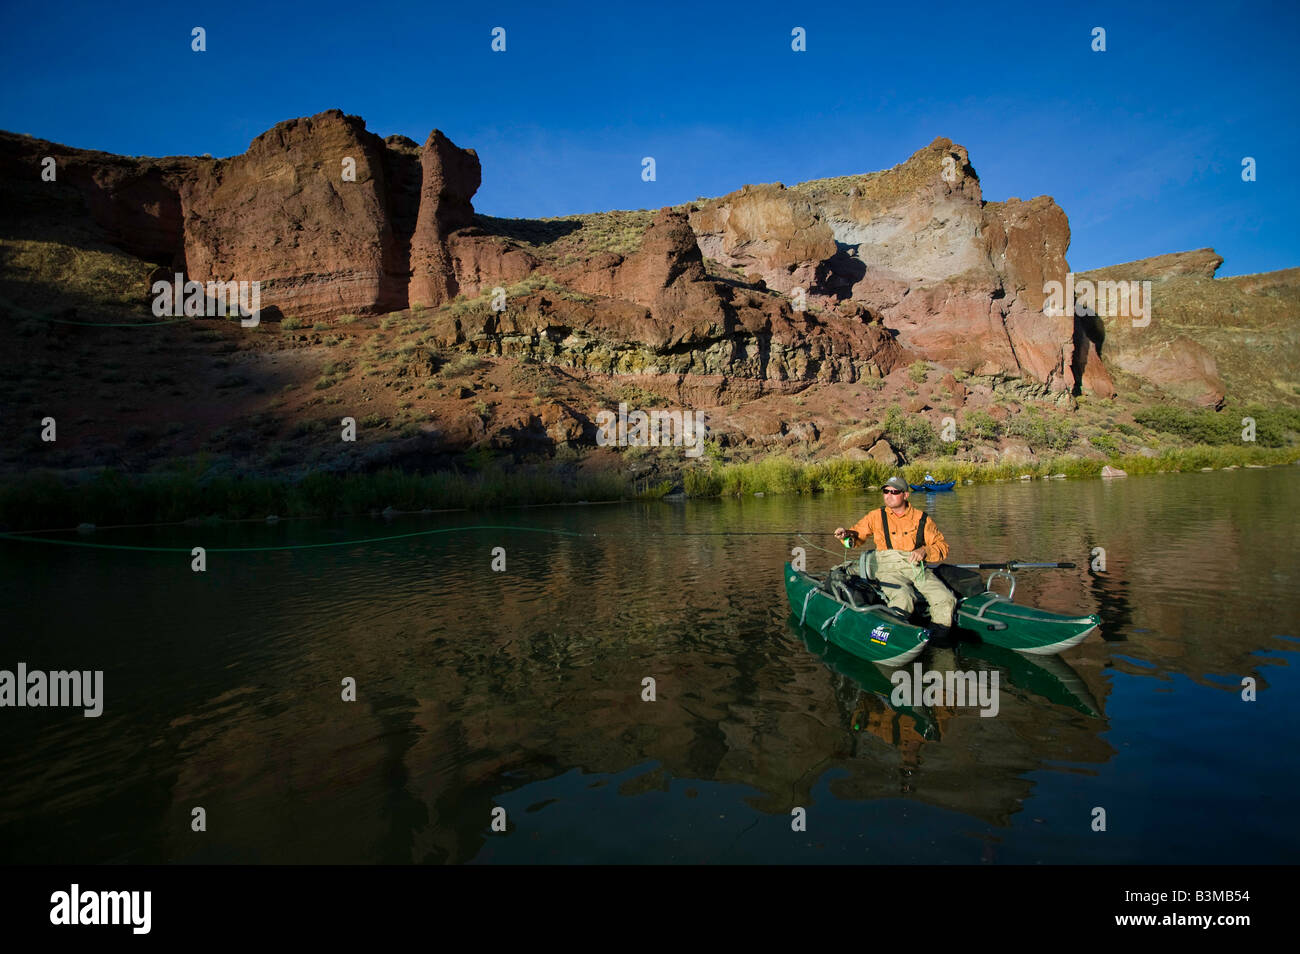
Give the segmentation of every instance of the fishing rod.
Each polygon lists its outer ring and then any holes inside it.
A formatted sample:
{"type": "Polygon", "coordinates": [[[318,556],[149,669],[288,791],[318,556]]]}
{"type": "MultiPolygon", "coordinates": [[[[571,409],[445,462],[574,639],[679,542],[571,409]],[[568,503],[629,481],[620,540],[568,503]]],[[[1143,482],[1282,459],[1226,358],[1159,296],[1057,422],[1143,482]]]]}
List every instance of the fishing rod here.
{"type": "MultiPolygon", "coordinates": [[[[407,533],[349,540],[306,544],[253,547],[210,548],[212,552],[242,552],[328,548],[381,542],[416,537],[488,530],[499,531],[543,533],[581,538],[626,537],[627,533],[608,534],[572,531],[555,528],[500,525],[470,525],[458,527],[429,529],[407,533]]],[[[15,533],[0,530],[0,540],[61,545],[95,549],[134,550],[158,552],[185,552],[185,547],[157,547],[104,544],[37,537],[34,533],[67,532],[50,530],[15,533]]],[[[809,546],[832,554],[836,552],[813,543],[805,536],[822,532],[810,530],[748,531],[685,531],[651,530],[649,536],[796,536],[809,546]]],[[[1064,563],[1008,561],[1001,563],[955,564],[961,568],[984,570],[1010,570],[1033,568],[1075,568],[1075,563],[1064,563]]],[[[846,538],[843,542],[846,550],[852,549],[846,538]]],[[[233,523],[247,521],[223,521],[233,523]]]]}
{"type": "MultiPolygon", "coordinates": [[[[967,564],[950,564],[958,568],[985,570],[1005,570],[1014,571],[1019,569],[1038,568],[1076,568],[1076,564],[1069,562],[1028,562],[1012,560],[1000,563],[987,562],[967,564]]],[[[842,540],[843,545],[846,550],[852,549],[850,542],[847,537],[842,540]]],[[[927,564],[931,566],[938,564],[927,564]]]]}
{"type": "Polygon", "coordinates": [[[711,535],[765,535],[788,536],[794,535],[798,536],[820,532],[808,530],[784,530],[782,531],[651,531],[652,535],[666,536],[711,535]]]}
{"type": "MultiPolygon", "coordinates": [[[[628,532],[612,533],[582,532],[557,528],[502,525],[468,525],[446,528],[438,528],[383,536],[306,544],[239,547],[209,547],[207,552],[258,552],[343,547],[436,535],[481,531],[498,531],[539,533],[581,538],[625,538],[628,532]]],[[[32,531],[24,534],[0,531],[0,540],[95,549],[144,551],[149,552],[190,552],[190,547],[171,547],[139,546],[37,537],[31,534],[68,531],[32,531]]],[[[653,536],[718,535],[775,535],[779,536],[802,535],[799,531],[649,531],[653,536]]],[[[232,523],[245,521],[228,521],[232,523]]]]}

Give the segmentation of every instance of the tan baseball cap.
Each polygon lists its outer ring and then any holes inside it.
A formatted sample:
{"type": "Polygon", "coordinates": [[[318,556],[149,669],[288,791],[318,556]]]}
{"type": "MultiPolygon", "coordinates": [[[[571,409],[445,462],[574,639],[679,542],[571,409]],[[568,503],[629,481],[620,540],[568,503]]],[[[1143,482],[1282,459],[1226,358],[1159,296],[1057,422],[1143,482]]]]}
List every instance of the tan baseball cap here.
{"type": "Polygon", "coordinates": [[[910,491],[910,487],[907,481],[899,476],[892,476],[882,484],[882,489],[889,488],[896,489],[905,492],[910,491]]]}

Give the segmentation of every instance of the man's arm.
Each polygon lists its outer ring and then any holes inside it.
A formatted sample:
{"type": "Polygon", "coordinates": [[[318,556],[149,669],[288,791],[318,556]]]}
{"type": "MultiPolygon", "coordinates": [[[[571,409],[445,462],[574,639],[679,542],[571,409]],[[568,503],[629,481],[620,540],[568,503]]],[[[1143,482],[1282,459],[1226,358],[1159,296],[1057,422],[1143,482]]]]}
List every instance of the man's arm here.
{"type": "Polygon", "coordinates": [[[931,562],[943,562],[949,556],[949,547],[943,535],[931,521],[927,520],[926,535],[926,561],[931,562]]]}
{"type": "Polygon", "coordinates": [[[851,545],[856,546],[864,543],[869,539],[874,540],[875,523],[878,522],[879,513],[873,510],[869,512],[849,529],[848,533],[851,545]]]}

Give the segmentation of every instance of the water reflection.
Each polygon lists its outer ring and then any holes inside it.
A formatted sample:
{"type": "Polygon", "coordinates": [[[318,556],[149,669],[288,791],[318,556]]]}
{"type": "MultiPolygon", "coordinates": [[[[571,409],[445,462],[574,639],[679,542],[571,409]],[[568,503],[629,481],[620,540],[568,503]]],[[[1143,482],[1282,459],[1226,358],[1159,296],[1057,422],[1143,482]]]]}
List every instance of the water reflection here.
{"type": "MultiPolygon", "coordinates": [[[[1300,504],[1289,470],[1237,474],[1253,487],[1234,514],[1205,517],[1206,488],[1219,474],[1132,480],[1124,487],[1069,481],[963,489],[927,505],[953,546],[953,562],[1012,558],[1074,560],[1080,569],[1020,574],[1016,600],[1061,612],[1102,614],[1104,634],[1054,659],[965,646],[925,665],[1000,673],[998,716],[983,719],[976,707],[892,705],[889,675],[792,626],[779,573],[798,536],[707,536],[711,532],[833,529],[875,503],[871,495],[534,510],[491,521],[584,532],[584,538],[479,531],[332,550],[220,556],[204,577],[162,555],[50,551],[0,544],[7,658],[46,668],[105,668],[105,716],[86,721],[50,711],[7,711],[0,723],[0,861],[426,862],[672,858],[789,860],[790,810],[813,805],[845,845],[869,844],[873,861],[932,859],[923,846],[975,840],[970,860],[995,855],[1070,862],[1123,844],[1128,860],[1168,860],[1177,849],[1139,829],[1100,848],[1084,827],[1043,842],[1023,826],[1101,802],[1142,814],[1152,804],[1190,824],[1196,808],[1176,809],[1178,791],[1196,792],[1199,802],[1226,806],[1290,780],[1295,769],[1270,763],[1265,749],[1298,712],[1279,663],[1277,633],[1296,633],[1296,546],[1276,511],[1300,504]],[[894,812],[891,833],[858,840],[862,812],[894,812]],[[1255,673],[1267,704],[1251,709],[1237,701],[1242,676],[1255,673]],[[493,807],[509,809],[511,842],[490,831],[493,807]],[[210,829],[199,839],[189,826],[194,806],[205,807],[210,829]],[[508,548],[508,572],[490,571],[492,547],[508,548]],[[1106,546],[1107,572],[1089,572],[1088,553],[1106,546]],[[340,700],[342,678],[357,679],[357,702],[340,700]],[[655,679],[655,701],[643,698],[645,679],[655,679]]],[[[375,536],[375,521],[140,531],[124,542],[152,545],[262,545],[375,536]]],[[[1261,858],[1295,845],[1287,834],[1250,848],[1261,858]]],[[[1277,819],[1246,804],[1230,825],[1277,819]]],[[[411,518],[411,529],[478,517],[411,518]]],[[[1218,857],[1240,859],[1239,836],[1218,857]]]]}

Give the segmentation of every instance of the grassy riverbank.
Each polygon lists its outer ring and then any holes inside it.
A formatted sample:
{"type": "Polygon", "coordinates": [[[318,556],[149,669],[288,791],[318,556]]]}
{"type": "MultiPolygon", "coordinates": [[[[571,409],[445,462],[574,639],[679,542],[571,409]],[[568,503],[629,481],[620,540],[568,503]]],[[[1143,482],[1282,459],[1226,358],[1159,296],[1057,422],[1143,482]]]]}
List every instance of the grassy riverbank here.
{"type": "Polygon", "coordinates": [[[206,481],[191,473],[130,478],[108,470],[85,482],[66,482],[49,475],[34,476],[0,488],[0,527],[10,530],[69,527],[84,523],[100,525],[169,522],[217,518],[229,520],[365,514],[391,508],[402,511],[491,508],[516,505],[618,500],[630,494],[628,482],[614,474],[565,481],[557,475],[501,472],[481,474],[440,473],[422,474],[390,470],[356,475],[312,474],[296,482],[274,478],[218,478],[206,481]]]}
{"type": "Polygon", "coordinates": [[[771,457],[755,462],[719,465],[709,470],[688,471],[684,476],[685,491],[693,497],[761,493],[803,493],[876,487],[893,474],[901,473],[910,483],[921,483],[928,472],[938,481],[956,480],[980,483],[1021,478],[1025,475],[1038,478],[1060,475],[1079,478],[1100,476],[1104,466],[1116,467],[1131,475],[1167,472],[1184,472],[1237,466],[1289,464],[1300,458],[1300,447],[1268,448],[1248,446],[1198,446],[1166,449],[1157,456],[1127,455],[1105,461],[1073,456],[1062,456],[1035,463],[978,463],[939,458],[895,468],[874,460],[862,461],[836,460],[806,464],[789,458],[771,457]]]}
{"type": "MultiPolygon", "coordinates": [[[[492,470],[471,474],[448,472],[422,474],[390,470],[358,475],[312,474],[297,482],[275,478],[203,478],[195,472],[129,477],[109,470],[85,481],[66,481],[49,474],[33,475],[0,487],[0,527],[10,531],[71,527],[87,522],[101,526],[211,519],[229,520],[366,514],[390,508],[401,511],[464,509],[663,497],[680,484],[673,480],[633,481],[618,473],[573,477],[543,471],[527,473],[492,470]]],[[[751,463],[702,463],[681,473],[680,485],[691,497],[859,491],[877,487],[892,474],[900,472],[915,484],[929,472],[937,479],[979,483],[1063,474],[1078,478],[1099,476],[1105,462],[1076,457],[1060,457],[1036,464],[959,462],[946,458],[893,468],[875,461],[836,460],[808,463],[785,457],[770,457],[751,463]]],[[[1108,461],[1131,475],[1293,463],[1300,458],[1300,447],[1278,448],[1203,446],[1170,449],[1155,457],[1133,455],[1108,461]]]]}

